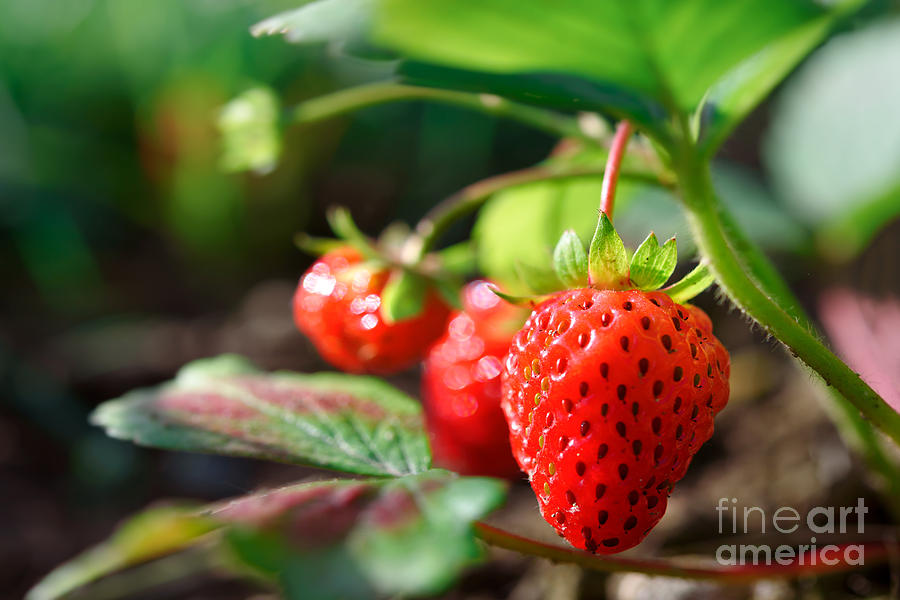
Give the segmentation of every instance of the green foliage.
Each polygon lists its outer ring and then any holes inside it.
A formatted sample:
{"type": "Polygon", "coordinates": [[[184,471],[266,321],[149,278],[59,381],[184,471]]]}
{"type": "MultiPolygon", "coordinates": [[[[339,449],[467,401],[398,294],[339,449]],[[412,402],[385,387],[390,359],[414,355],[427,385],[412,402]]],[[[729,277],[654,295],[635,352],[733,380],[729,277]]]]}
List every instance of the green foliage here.
{"type": "Polygon", "coordinates": [[[711,88],[695,118],[701,121],[701,151],[708,156],[712,155],[721,143],[739,122],[745,118],[799,62],[825,38],[837,19],[842,15],[848,4],[858,4],[857,0],[851,0],[821,15],[785,32],[765,47],[736,66],[711,88]]]}
{"type": "MultiPolygon", "coordinates": [[[[693,111],[710,86],[735,65],[775,39],[819,15],[821,11],[813,2],[770,0],[738,0],[724,3],[717,0],[637,0],[630,2],[583,0],[567,0],[550,4],[516,2],[512,0],[434,0],[426,3],[415,0],[382,0],[375,15],[375,40],[416,59],[450,67],[503,74],[564,73],[577,75],[617,90],[644,95],[676,110],[693,111]]],[[[629,105],[610,93],[609,108],[628,114],[629,105]]]]}
{"type": "Polygon", "coordinates": [[[652,231],[645,240],[637,249],[632,257],[630,265],[630,278],[633,284],[639,288],[653,290],[659,288],[669,279],[677,263],[677,252],[675,238],[670,238],[661,248],[655,235],[652,231]]]}
{"type": "Polygon", "coordinates": [[[204,508],[170,507],[146,510],[122,525],[109,540],[56,569],[29,592],[28,600],[53,600],[114,572],[180,551],[204,541],[208,550],[224,545],[231,557],[231,564],[239,570],[250,569],[281,584],[288,598],[318,599],[343,598],[369,598],[376,594],[429,595],[445,590],[463,568],[483,558],[483,551],[474,538],[472,523],[502,504],[505,496],[505,483],[489,478],[463,478],[439,469],[397,478],[318,481],[257,493],[204,508]]]}
{"type": "Polygon", "coordinates": [[[591,284],[602,288],[617,289],[624,287],[628,280],[628,258],[624,244],[606,214],[601,213],[592,239],[589,246],[588,261],[589,279],[591,284]]]}
{"type": "Polygon", "coordinates": [[[846,259],[858,253],[881,226],[900,214],[900,172],[897,167],[900,156],[900,122],[895,116],[900,97],[900,21],[895,19],[866,29],[836,37],[810,59],[785,88],[777,103],[771,127],[767,135],[764,158],[777,191],[796,215],[809,225],[826,232],[820,242],[823,252],[830,257],[846,259]]]}
{"type": "Polygon", "coordinates": [[[429,468],[431,460],[419,404],[380,379],[328,373],[305,375],[283,372],[269,375],[261,373],[240,357],[226,355],[191,363],[182,369],[174,381],[155,388],[138,390],[100,406],[93,415],[93,422],[105,428],[112,437],[131,440],[138,444],[178,450],[254,457],[370,475],[398,475],[421,472],[429,468]]]}
{"type": "Polygon", "coordinates": [[[588,259],[583,244],[574,231],[568,229],[562,235],[554,251],[553,256],[554,269],[560,281],[567,287],[582,287],[588,285],[588,259]]]}
{"type": "MultiPolygon", "coordinates": [[[[594,223],[584,215],[595,215],[601,186],[600,178],[591,179],[538,183],[506,190],[492,197],[480,211],[472,234],[476,245],[479,269],[490,279],[515,292],[542,292],[523,285],[518,276],[519,269],[544,271],[544,280],[556,281],[555,277],[547,267],[551,262],[552,250],[563,231],[573,230],[585,245],[594,230],[594,223]]],[[[525,274],[531,282],[542,279],[529,272],[525,274]]]]}
{"type": "Polygon", "coordinates": [[[505,497],[504,483],[488,478],[461,478],[445,471],[433,470],[421,474],[392,479],[327,481],[301,484],[239,499],[209,510],[215,520],[234,526],[226,538],[236,557],[266,575],[279,578],[289,599],[367,598],[377,595],[420,595],[437,593],[445,589],[463,568],[482,558],[483,551],[474,539],[471,523],[500,505],[505,497]]]}

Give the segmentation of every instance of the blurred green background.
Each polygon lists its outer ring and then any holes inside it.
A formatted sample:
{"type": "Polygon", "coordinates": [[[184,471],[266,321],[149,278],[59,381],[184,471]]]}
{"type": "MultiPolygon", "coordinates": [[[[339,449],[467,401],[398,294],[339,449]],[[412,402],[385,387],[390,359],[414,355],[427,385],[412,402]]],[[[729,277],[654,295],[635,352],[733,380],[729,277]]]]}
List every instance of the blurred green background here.
{"type": "MultiPolygon", "coordinates": [[[[308,371],[326,368],[291,323],[288,303],[294,283],[311,259],[291,246],[297,230],[326,236],[325,207],[348,206],[364,231],[375,233],[394,220],[414,222],[434,203],[477,178],[533,165],[547,156],[557,141],[524,126],[456,108],[413,103],[373,107],[351,116],[289,130],[277,169],[266,175],[224,173],[216,118],[223,104],[259,84],[273,88],[286,105],[386,76],[385,65],[346,56],[329,47],[294,46],[277,37],[253,39],[248,26],[297,3],[285,0],[5,0],[0,7],[0,298],[0,588],[17,597],[46,570],[103,537],[117,519],[159,497],[218,498],[297,475],[248,461],[148,451],[108,439],[86,423],[91,407],[132,388],[165,380],[185,361],[228,351],[243,353],[264,367],[308,371]]],[[[821,290],[838,283],[883,294],[897,290],[897,224],[890,225],[900,208],[900,121],[893,112],[900,101],[900,28],[887,8],[886,22],[845,35],[818,54],[726,144],[717,170],[720,189],[752,236],[768,249],[811,307],[821,290]],[[840,178],[841,168],[860,176],[840,178]]],[[[585,230],[584,214],[595,207],[598,184],[580,184],[502,194],[494,199],[477,230],[496,265],[519,248],[528,220],[509,225],[525,204],[544,208],[552,198],[565,198],[553,222],[585,230]]],[[[670,198],[625,186],[617,219],[626,241],[636,243],[651,227],[690,246],[680,212],[670,198]]],[[[721,337],[736,351],[762,341],[709,293],[699,301],[723,321],[721,337]]],[[[773,368],[767,345],[753,363],[773,368]]],[[[767,394],[750,375],[748,397],[767,394]]],[[[558,233],[541,231],[531,236],[551,243],[558,233]]],[[[450,237],[461,240],[471,222],[455,228],[450,237]]],[[[415,373],[397,382],[414,392],[415,373]]]]}

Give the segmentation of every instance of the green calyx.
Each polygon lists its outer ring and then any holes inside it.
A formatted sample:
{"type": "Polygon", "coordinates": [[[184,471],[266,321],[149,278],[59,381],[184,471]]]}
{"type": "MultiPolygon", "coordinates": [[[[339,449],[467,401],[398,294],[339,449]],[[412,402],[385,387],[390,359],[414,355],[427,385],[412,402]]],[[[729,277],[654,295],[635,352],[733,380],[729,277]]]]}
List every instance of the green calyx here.
{"type": "Polygon", "coordinates": [[[404,257],[403,249],[410,237],[409,227],[401,223],[389,225],[377,240],[368,237],[357,226],[346,208],[339,207],[328,211],[327,218],[336,238],[320,238],[298,233],[294,238],[295,245],[303,251],[316,256],[349,246],[358,251],[364,260],[364,265],[374,270],[389,270],[389,276],[381,295],[381,314],[386,323],[391,323],[414,317],[422,312],[428,293],[432,290],[436,291],[448,305],[460,308],[459,291],[462,284],[461,277],[470,269],[473,262],[470,248],[466,245],[458,245],[411,260],[404,257]]]}
{"type": "Polygon", "coordinates": [[[631,256],[606,214],[602,213],[587,252],[575,232],[569,229],[563,233],[553,252],[553,272],[522,265],[519,270],[522,280],[536,292],[535,296],[512,296],[495,291],[504,300],[521,305],[534,305],[550,294],[566,289],[582,287],[616,290],[637,289],[645,291],[660,290],[671,296],[678,303],[687,302],[713,283],[714,279],[705,264],[701,264],[676,283],[663,287],[671,277],[677,264],[677,252],[675,238],[670,239],[661,245],[654,233],[650,233],[631,256]]]}

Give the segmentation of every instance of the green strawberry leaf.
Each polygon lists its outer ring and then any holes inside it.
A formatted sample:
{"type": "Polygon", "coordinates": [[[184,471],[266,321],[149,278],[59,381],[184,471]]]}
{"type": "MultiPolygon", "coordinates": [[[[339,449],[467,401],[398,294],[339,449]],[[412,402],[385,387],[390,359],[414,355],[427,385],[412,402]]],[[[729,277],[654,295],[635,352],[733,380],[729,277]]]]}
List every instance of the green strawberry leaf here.
{"type": "MultiPolygon", "coordinates": [[[[252,494],[206,507],[173,507],[150,509],[129,520],[106,541],[53,571],[28,593],[28,600],[55,600],[111,574],[174,553],[180,553],[203,542],[202,550],[224,549],[231,558],[223,565],[244,576],[248,569],[281,584],[287,598],[319,599],[344,598],[368,598],[386,595],[431,595],[445,590],[464,568],[482,559],[485,551],[474,537],[473,523],[504,503],[506,484],[496,479],[461,477],[443,470],[433,470],[391,479],[333,480],[299,484],[252,494]],[[215,530],[222,535],[209,536],[215,530]]],[[[221,561],[198,561],[194,568],[221,568],[221,561]]],[[[131,570],[118,576],[127,578],[131,570]]]]}
{"type": "Polygon", "coordinates": [[[596,177],[561,181],[543,181],[506,189],[492,196],[478,213],[472,236],[476,246],[478,265],[487,278],[500,284],[512,293],[523,294],[531,292],[544,293],[561,289],[560,283],[550,267],[553,249],[564,230],[573,229],[585,243],[589,241],[595,224],[584,216],[595,213],[603,179],[596,177]],[[538,274],[535,265],[543,266],[538,274]],[[522,285],[523,280],[527,280],[530,284],[522,285]]]}
{"type": "Polygon", "coordinates": [[[88,550],[53,570],[28,592],[25,600],[50,600],[61,597],[106,575],[169,554],[180,551],[193,544],[215,528],[216,524],[209,518],[199,514],[196,508],[183,506],[168,506],[149,509],[130,518],[105,542],[88,550]]]}
{"type": "Polygon", "coordinates": [[[422,312],[428,288],[428,283],[425,278],[406,269],[393,269],[389,278],[382,292],[381,313],[387,323],[392,323],[416,316],[422,312]]]}
{"type": "Polygon", "coordinates": [[[419,403],[377,378],[328,373],[302,374],[283,372],[268,374],[259,371],[239,356],[226,355],[193,362],[182,369],[174,380],[157,387],[133,391],[118,399],[103,403],[92,415],[92,422],[105,428],[110,436],[144,445],[169,449],[253,457],[369,475],[398,475],[421,472],[429,468],[431,459],[419,403]]]}
{"type": "Polygon", "coordinates": [[[670,296],[674,302],[681,304],[689,301],[702,292],[715,282],[715,278],[706,265],[701,263],[679,281],[670,286],[661,290],[670,296]]]}
{"type": "Polygon", "coordinates": [[[554,269],[561,282],[567,287],[571,288],[584,287],[588,282],[588,259],[583,245],[577,234],[572,230],[566,230],[562,235],[553,253],[553,259],[554,269]]]}
{"type": "Polygon", "coordinates": [[[220,112],[217,123],[222,139],[222,148],[221,167],[227,171],[239,171],[250,170],[262,174],[268,173],[275,169],[282,147],[281,131],[279,122],[281,106],[278,96],[270,88],[258,87],[246,91],[226,104],[220,112]]]}
{"type": "Polygon", "coordinates": [[[369,598],[375,595],[431,595],[445,590],[464,568],[483,558],[483,550],[474,537],[472,523],[503,503],[506,484],[496,479],[459,477],[446,471],[434,470],[422,474],[393,479],[327,481],[301,484],[243,498],[212,508],[210,515],[221,522],[235,526],[226,538],[237,558],[264,574],[279,578],[289,599],[369,598]]]}
{"type": "MultiPolygon", "coordinates": [[[[822,14],[823,10],[811,1],[755,0],[628,0],[563,0],[550,3],[509,0],[483,0],[461,3],[457,0],[381,0],[374,15],[374,39],[412,58],[442,66],[507,76],[540,75],[546,80],[557,74],[575,75],[599,86],[606,90],[611,108],[621,113],[646,104],[623,101],[629,95],[658,100],[674,110],[690,112],[697,106],[710,86],[737,64],[781,36],[822,14]]],[[[645,117],[646,111],[635,112],[637,118],[645,117]]],[[[544,91],[535,101],[550,93],[544,91]]]]}
{"type": "Polygon", "coordinates": [[[647,290],[654,290],[659,288],[667,281],[674,271],[677,261],[677,252],[675,239],[671,238],[660,248],[655,234],[651,233],[638,248],[632,258],[630,268],[630,279],[637,288],[647,290]]]}
{"type": "Polygon", "coordinates": [[[588,259],[590,284],[598,288],[619,289],[627,286],[628,280],[628,263],[627,252],[621,239],[605,213],[601,213],[595,232],[590,244],[588,259]]]}

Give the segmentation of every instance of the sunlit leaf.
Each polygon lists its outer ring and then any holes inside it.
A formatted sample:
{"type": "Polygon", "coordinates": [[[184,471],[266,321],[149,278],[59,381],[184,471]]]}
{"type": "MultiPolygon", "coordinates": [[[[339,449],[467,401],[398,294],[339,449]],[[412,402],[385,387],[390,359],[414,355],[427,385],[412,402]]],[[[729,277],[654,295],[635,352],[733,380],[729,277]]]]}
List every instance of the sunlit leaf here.
{"type": "Polygon", "coordinates": [[[549,3],[502,0],[380,0],[375,15],[375,39],[413,58],[444,66],[500,74],[570,74],[637,93],[687,111],[693,109],[713,83],[736,64],[776,38],[822,13],[813,2],[772,0],[634,0],[626,3],[615,0],[565,0],[549,3]]]}
{"type": "Polygon", "coordinates": [[[170,449],[254,457],[372,475],[395,475],[421,472],[428,468],[431,461],[419,403],[377,378],[327,373],[307,375],[284,372],[269,374],[259,372],[242,358],[225,355],[217,358],[197,361],[183,368],[172,382],[153,388],[135,391],[100,406],[93,416],[93,422],[104,427],[111,436],[140,444],[170,449]]]}

